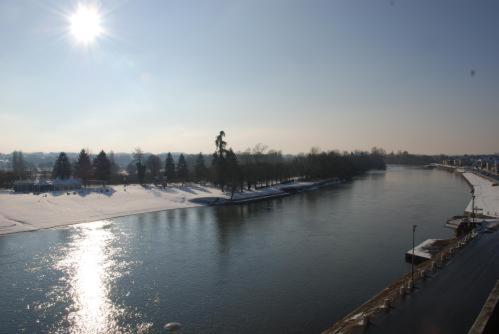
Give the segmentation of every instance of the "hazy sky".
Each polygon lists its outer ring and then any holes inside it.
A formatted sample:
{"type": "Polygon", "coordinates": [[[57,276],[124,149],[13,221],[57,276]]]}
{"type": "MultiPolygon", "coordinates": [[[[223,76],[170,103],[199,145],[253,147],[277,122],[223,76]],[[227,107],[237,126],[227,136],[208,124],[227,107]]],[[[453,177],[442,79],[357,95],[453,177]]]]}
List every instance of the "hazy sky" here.
{"type": "Polygon", "coordinates": [[[69,16],[77,9],[78,1],[0,0],[0,153],[20,149],[27,151],[76,151],[84,147],[96,150],[132,151],[137,145],[146,151],[212,152],[214,137],[220,129],[225,130],[229,144],[236,150],[243,150],[260,142],[288,153],[305,152],[315,145],[323,149],[354,150],[378,146],[390,151],[399,149],[419,153],[490,153],[499,151],[499,1],[461,0],[326,1],[256,0],[207,1],[129,0],[98,2],[102,16],[102,26],[106,33],[87,46],[78,43],[70,32],[69,16]]]}

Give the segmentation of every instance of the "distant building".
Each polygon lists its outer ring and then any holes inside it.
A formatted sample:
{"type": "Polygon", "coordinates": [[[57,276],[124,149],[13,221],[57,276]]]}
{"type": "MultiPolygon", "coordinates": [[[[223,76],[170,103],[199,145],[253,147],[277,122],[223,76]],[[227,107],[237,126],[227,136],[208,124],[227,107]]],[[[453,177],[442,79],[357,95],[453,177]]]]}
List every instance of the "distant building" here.
{"type": "Polygon", "coordinates": [[[34,192],[38,192],[39,193],[52,191],[53,189],[52,181],[47,179],[38,179],[34,181],[33,190],[34,192]]]}
{"type": "Polygon", "coordinates": [[[16,180],[18,181],[14,181],[13,186],[14,191],[17,192],[32,192],[34,188],[34,181],[32,180],[16,180]]]}
{"type": "Polygon", "coordinates": [[[14,182],[13,186],[14,192],[34,192],[38,193],[54,191],[66,191],[71,190],[80,189],[82,185],[80,179],[69,178],[71,179],[62,179],[50,180],[46,179],[26,180],[19,180],[14,182]]]}
{"type": "Polygon", "coordinates": [[[57,179],[52,181],[52,186],[54,191],[65,191],[69,190],[80,189],[82,185],[80,179],[70,178],[68,179],[57,179]]]}

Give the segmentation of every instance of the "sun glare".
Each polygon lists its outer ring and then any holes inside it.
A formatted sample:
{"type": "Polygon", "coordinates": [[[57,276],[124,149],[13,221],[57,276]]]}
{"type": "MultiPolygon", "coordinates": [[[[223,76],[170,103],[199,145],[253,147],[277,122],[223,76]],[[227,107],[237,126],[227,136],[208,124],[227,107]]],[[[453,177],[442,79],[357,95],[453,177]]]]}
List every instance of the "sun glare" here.
{"type": "Polygon", "coordinates": [[[103,29],[101,25],[101,17],[97,8],[93,6],[80,4],[78,8],[74,14],[69,18],[70,24],[70,29],[72,34],[76,40],[80,43],[87,45],[95,41],[95,39],[103,33],[103,29]]]}

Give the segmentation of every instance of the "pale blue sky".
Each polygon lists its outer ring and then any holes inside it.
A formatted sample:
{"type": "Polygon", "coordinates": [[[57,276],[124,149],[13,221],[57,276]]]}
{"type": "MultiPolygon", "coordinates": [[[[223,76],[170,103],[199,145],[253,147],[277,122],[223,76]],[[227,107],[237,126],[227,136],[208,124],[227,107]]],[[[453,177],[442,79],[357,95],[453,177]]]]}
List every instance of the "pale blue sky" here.
{"type": "Polygon", "coordinates": [[[0,0],[0,153],[20,149],[27,151],[76,151],[83,147],[96,150],[132,151],[137,145],[148,151],[212,152],[214,135],[221,129],[226,131],[229,145],[240,151],[260,142],[289,153],[304,152],[315,146],[325,149],[354,150],[379,146],[389,150],[406,150],[419,153],[490,153],[499,151],[499,2],[491,0],[346,1],[240,1],[133,1],[100,1],[104,29],[109,33],[88,47],[77,44],[70,34],[66,16],[76,9],[78,1],[0,0]]]}

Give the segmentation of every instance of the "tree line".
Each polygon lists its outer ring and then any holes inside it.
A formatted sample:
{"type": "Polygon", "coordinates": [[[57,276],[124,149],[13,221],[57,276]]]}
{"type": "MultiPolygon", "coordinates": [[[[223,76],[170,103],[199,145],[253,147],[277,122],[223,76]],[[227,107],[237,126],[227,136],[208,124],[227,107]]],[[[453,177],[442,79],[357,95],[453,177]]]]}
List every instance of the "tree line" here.
{"type": "Polygon", "coordinates": [[[388,154],[384,154],[386,164],[410,165],[425,165],[437,162],[441,162],[442,160],[446,159],[446,155],[430,156],[431,155],[411,154],[406,151],[399,151],[395,153],[393,152],[388,154]]]}
{"type": "MultiPolygon", "coordinates": [[[[108,153],[101,151],[93,157],[87,150],[82,149],[76,159],[71,161],[65,151],[59,154],[53,166],[51,175],[53,178],[66,179],[72,177],[81,179],[83,184],[95,182],[111,184],[143,183],[153,183],[166,186],[171,182],[183,183],[190,182],[208,182],[232,193],[245,189],[256,189],[279,183],[288,182],[294,179],[313,180],[338,178],[347,179],[365,172],[370,169],[384,169],[385,164],[383,152],[376,148],[369,152],[358,151],[354,152],[322,151],[315,148],[306,154],[292,155],[283,155],[281,151],[271,150],[261,144],[242,152],[236,152],[228,146],[225,131],[220,131],[214,141],[214,152],[210,155],[199,154],[193,155],[180,154],[176,160],[170,152],[163,159],[158,155],[145,153],[138,147],[132,154],[132,161],[124,168],[119,167],[115,161],[113,152],[108,153]]],[[[22,152],[15,151],[12,160],[14,177],[18,179],[22,176],[24,165],[22,152]]]]}
{"type": "Polygon", "coordinates": [[[172,154],[168,153],[163,164],[159,155],[151,154],[145,154],[139,147],[132,153],[133,161],[127,166],[125,170],[120,170],[120,168],[115,162],[113,153],[107,154],[103,150],[93,158],[90,155],[86,150],[82,149],[76,161],[71,162],[65,152],[61,152],[54,163],[51,177],[59,179],[66,179],[73,177],[81,179],[83,184],[87,184],[90,181],[96,181],[104,183],[119,184],[125,183],[159,183],[166,187],[169,182],[180,182],[183,184],[189,181],[194,181],[199,182],[208,180],[209,171],[205,164],[204,156],[200,152],[197,158],[193,171],[190,171],[184,154],[180,154],[178,160],[174,161],[172,154]]]}
{"type": "Polygon", "coordinates": [[[232,149],[227,149],[227,144],[224,139],[225,133],[221,131],[215,141],[216,150],[213,155],[212,171],[213,175],[212,182],[223,190],[227,187],[232,194],[236,191],[246,189],[255,189],[279,183],[289,182],[293,179],[307,180],[348,179],[372,169],[386,169],[383,156],[376,148],[371,152],[364,152],[360,151],[340,153],[336,151],[324,151],[314,148],[307,154],[300,154],[296,156],[283,156],[282,151],[268,150],[266,146],[259,144],[254,149],[235,154],[232,149]]]}

